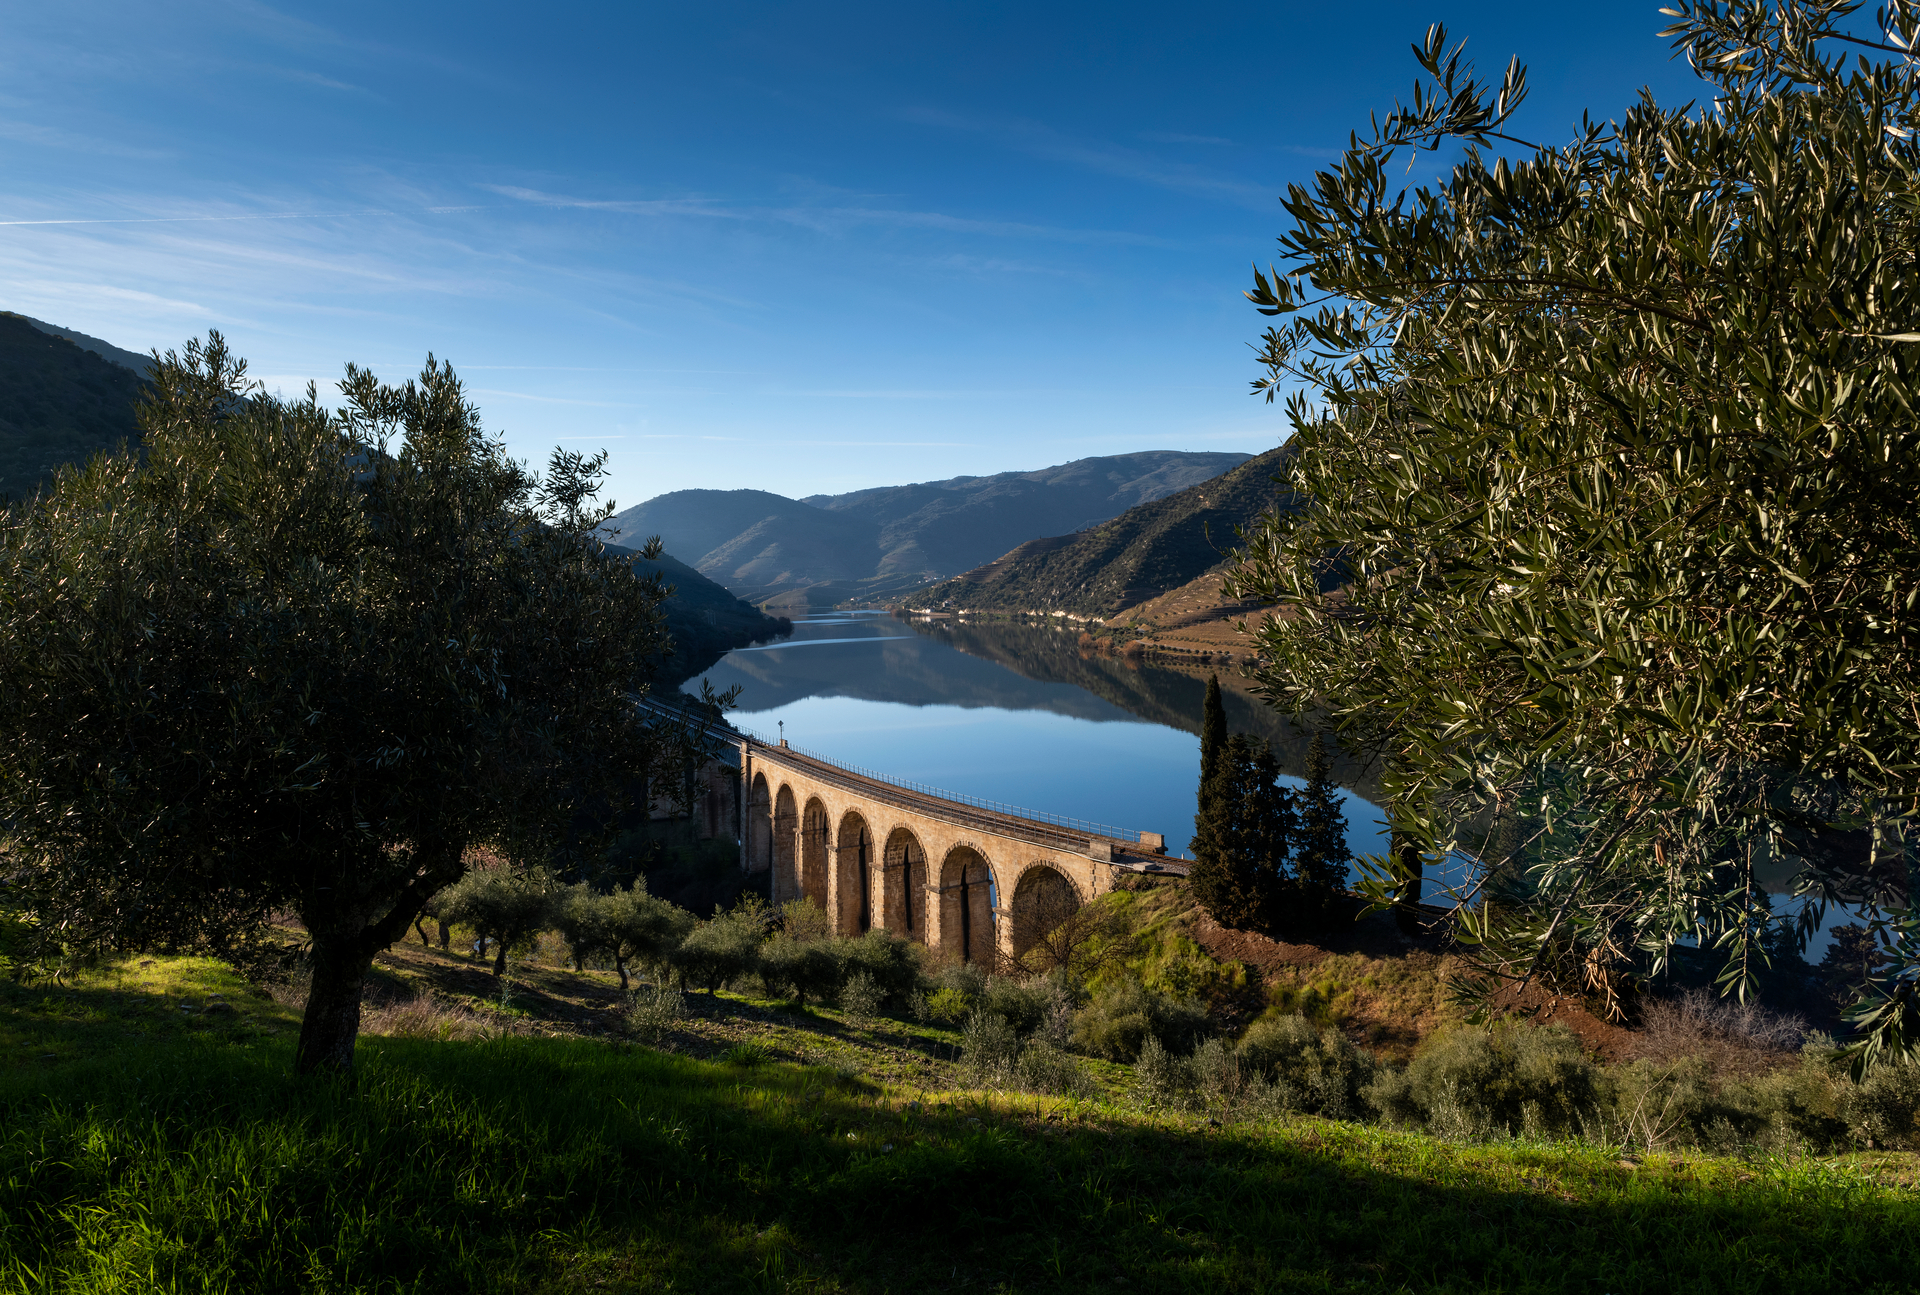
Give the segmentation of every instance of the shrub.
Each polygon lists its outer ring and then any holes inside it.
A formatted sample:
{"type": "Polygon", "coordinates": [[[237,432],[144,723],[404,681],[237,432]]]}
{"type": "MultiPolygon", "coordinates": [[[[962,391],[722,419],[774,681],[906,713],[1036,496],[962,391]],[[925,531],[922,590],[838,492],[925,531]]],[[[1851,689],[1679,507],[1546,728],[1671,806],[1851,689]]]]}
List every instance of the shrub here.
{"type": "Polygon", "coordinates": [[[761,965],[761,944],[766,924],[764,905],[757,896],[749,896],[733,909],[694,927],[668,957],[681,976],[683,985],[689,978],[712,994],[727,982],[759,970],[761,965]]]}
{"type": "Polygon", "coordinates": [[[803,1006],[809,997],[819,1000],[830,998],[838,992],[842,979],[842,965],[831,944],[796,939],[784,933],[768,941],[761,952],[760,970],[770,989],[789,994],[803,1006]]]}
{"type": "Polygon", "coordinates": [[[798,942],[824,941],[832,937],[830,921],[824,909],[810,899],[802,898],[787,901],[780,906],[776,924],[783,935],[798,942]]]}
{"type": "Polygon", "coordinates": [[[1237,1056],[1247,1071],[1272,1089],[1266,1100],[1283,1108],[1324,1115],[1329,1118],[1347,1118],[1366,1108],[1362,1093],[1375,1079],[1375,1062],[1356,1048],[1338,1028],[1320,1029],[1300,1015],[1264,1017],[1251,1025],[1240,1043],[1237,1056]]]}
{"type": "Polygon", "coordinates": [[[1137,979],[1128,978],[1107,986],[1078,1016],[1073,1027],[1073,1045],[1080,1051],[1118,1061],[1135,1061],[1149,1036],[1158,1040],[1163,1049],[1181,1057],[1192,1049],[1207,1030],[1206,1017],[1196,1000],[1177,1000],[1148,991],[1137,979]]]}
{"type": "Polygon", "coordinates": [[[1143,1037],[1133,1071],[1133,1096],[1147,1106],[1166,1105],[1183,1105],[1190,1101],[1195,1087],[1193,1071],[1190,1062],[1167,1051],[1152,1033],[1146,1033],[1143,1037]]]}
{"type": "Polygon", "coordinates": [[[961,991],[949,985],[937,989],[925,998],[925,1011],[928,1019],[944,1023],[952,1023],[965,1017],[971,1009],[971,1003],[961,991]]]}
{"type": "Polygon", "coordinates": [[[674,1023],[687,1015],[687,1006],[683,993],[677,988],[664,983],[639,988],[629,999],[627,1022],[630,1033],[656,1043],[674,1023]]]}
{"type": "Polygon", "coordinates": [[[1032,1035],[1045,1020],[1050,1002],[1050,996],[1040,981],[1022,983],[1009,977],[997,976],[990,979],[980,1003],[980,1010],[999,1016],[1021,1037],[1032,1035]]]}
{"type": "Polygon", "coordinates": [[[1018,1037],[1005,1018],[983,1011],[976,1011],[968,1017],[962,1032],[962,1067],[971,1082],[984,1085],[1005,1083],[1011,1076],[1020,1051],[1018,1037]]]}
{"type": "Polygon", "coordinates": [[[1416,1110],[1431,1131],[1442,1136],[1476,1138],[1499,1132],[1536,1136],[1577,1134],[1592,1120],[1601,1105],[1597,1068],[1586,1058],[1576,1038],[1560,1026],[1541,1027],[1504,1023],[1487,1030],[1462,1029],[1435,1036],[1419,1051],[1403,1076],[1369,1086],[1368,1100],[1390,1117],[1402,1120],[1416,1110]]]}
{"type": "Polygon", "coordinates": [[[870,1022],[878,1014],[884,1000],[884,995],[871,976],[860,970],[849,977],[840,991],[840,1005],[848,1019],[858,1024],[870,1022]]]}
{"type": "Polygon", "coordinates": [[[884,1005],[900,1010],[906,1010],[923,979],[921,946],[877,927],[858,938],[836,942],[838,954],[846,976],[864,975],[874,984],[884,1005]]]}
{"type": "Polygon", "coordinates": [[[1844,1097],[1842,1111],[1850,1132],[1868,1147],[1876,1149],[1920,1150],[1920,1063],[1883,1063],[1872,1068],[1844,1097]]]}
{"type": "Polygon", "coordinates": [[[1022,1048],[1014,1064],[1012,1078],[1015,1085],[1025,1091],[1080,1098],[1089,1098],[1098,1095],[1098,1086],[1076,1059],[1044,1041],[1035,1041],[1022,1048]]]}

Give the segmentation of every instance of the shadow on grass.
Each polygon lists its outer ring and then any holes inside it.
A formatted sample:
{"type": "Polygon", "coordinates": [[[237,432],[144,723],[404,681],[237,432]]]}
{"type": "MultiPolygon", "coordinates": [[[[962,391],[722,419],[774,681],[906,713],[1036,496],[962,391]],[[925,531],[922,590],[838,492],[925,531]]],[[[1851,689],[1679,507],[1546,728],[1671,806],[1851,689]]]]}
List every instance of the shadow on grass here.
{"type": "Polygon", "coordinates": [[[1910,1289],[1920,1258],[1915,1199],[1815,1165],[1764,1167],[1737,1182],[1738,1167],[1701,1162],[1629,1173],[1601,1154],[1567,1149],[1467,1150],[1407,1135],[1315,1122],[1267,1130],[1214,1130],[1026,1099],[903,1109],[870,1084],[802,1066],[723,1066],[592,1041],[507,1039],[461,1044],[367,1040],[357,1087],[291,1078],[287,1046],[219,1047],[191,1040],[0,1078],[0,1287],[88,1290],[127,1284],[246,1290],[711,1290],[850,1289],[1168,1290],[1849,1291],[1910,1289]]]}

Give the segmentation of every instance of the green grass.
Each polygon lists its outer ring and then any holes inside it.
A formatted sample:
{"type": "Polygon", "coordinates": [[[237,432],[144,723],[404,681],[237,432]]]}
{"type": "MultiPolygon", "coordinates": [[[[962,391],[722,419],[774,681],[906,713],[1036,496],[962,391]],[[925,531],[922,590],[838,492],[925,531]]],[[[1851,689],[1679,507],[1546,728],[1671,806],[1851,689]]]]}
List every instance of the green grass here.
{"type": "Polygon", "coordinates": [[[1912,1289],[1920,1258],[1915,1199],[1841,1165],[1657,1159],[1631,1172],[1600,1152],[1550,1147],[1461,1148],[1413,1135],[1314,1121],[1216,1128],[1195,1120],[984,1094],[910,1098],[812,1067],[712,1064],[596,1041],[504,1039],[472,1044],[369,1040],[357,1088],[291,1078],[286,1044],[161,1043],[0,1078],[0,1289],[41,1290],[729,1290],[1112,1289],[1118,1279],[1137,1290],[1863,1291],[1912,1289]]]}
{"type": "Polygon", "coordinates": [[[1597,1149],[1544,1145],[1458,1146],[1419,1135],[1304,1118],[1228,1124],[1100,1102],[937,1090],[949,1069],[887,1086],[860,1076],[853,1034],[798,1065],[749,1040],[711,1063],[604,1039],[503,1037],[471,1042],[364,1038],[357,1086],[293,1078],[287,1015],[212,963],[167,959],[100,970],[71,987],[0,985],[0,1291],[917,1291],[921,1290],[1807,1292],[1915,1290],[1920,1263],[1920,1197],[1876,1180],[1856,1160],[1652,1158],[1631,1169],[1597,1149]],[[241,1010],[203,1015],[213,993],[241,1010]]]}

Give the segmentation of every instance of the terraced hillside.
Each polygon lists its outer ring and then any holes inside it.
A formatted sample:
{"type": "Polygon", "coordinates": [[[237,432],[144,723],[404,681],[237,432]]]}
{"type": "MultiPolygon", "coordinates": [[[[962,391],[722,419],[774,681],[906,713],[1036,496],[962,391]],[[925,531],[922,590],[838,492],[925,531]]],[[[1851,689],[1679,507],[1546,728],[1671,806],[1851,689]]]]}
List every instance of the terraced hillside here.
{"type": "Polygon", "coordinates": [[[1283,489],[1275,480],[1288,449],[1281,447],[1256,457],[1214,479],[1129,509],[1114,519],[1075,534],[1033,540],[966,574],[912,595],[911,606],[955,610],[1050,613],[1105,619],[1176,589],[1225,564],[1239,542],[1239,532],[1263,512],[1283,501],[1283,489]]]}

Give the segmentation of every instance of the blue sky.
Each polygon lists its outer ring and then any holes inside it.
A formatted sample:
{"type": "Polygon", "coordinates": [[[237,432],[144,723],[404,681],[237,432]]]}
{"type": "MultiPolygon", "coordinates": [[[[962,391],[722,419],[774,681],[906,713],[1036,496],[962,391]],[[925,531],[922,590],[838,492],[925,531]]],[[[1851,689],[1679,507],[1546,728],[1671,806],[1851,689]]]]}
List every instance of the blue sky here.
{"type": "Polygon", "coordinates": [[[350,358],[400,379],[431,351],[452,361],[516,454],[542,463],[552,445],[612,451],[613,497],[625,506],[674,488],[751,486],[796,496],[1155,448],[1263,450],[1283,438],[1281,413],[1247,395],[1261,319],[1239,295],[1283,228],[1277,200],[1413,82],[1409,45],[1436,19],[1463,37],[1487,74],[1518,53],[1534,78],[1526,129],[1559,140],[1585,110],[1616,115],[1643,83],[1679,103],[1698,85],[1658,38],[1658,5],[1459,4],[988,4],[299,4],[5,0],[0,89],[0,305],[144,351],[219,327],[270,385],[294,394],[312,377],[327,388],[350,358]]]}

